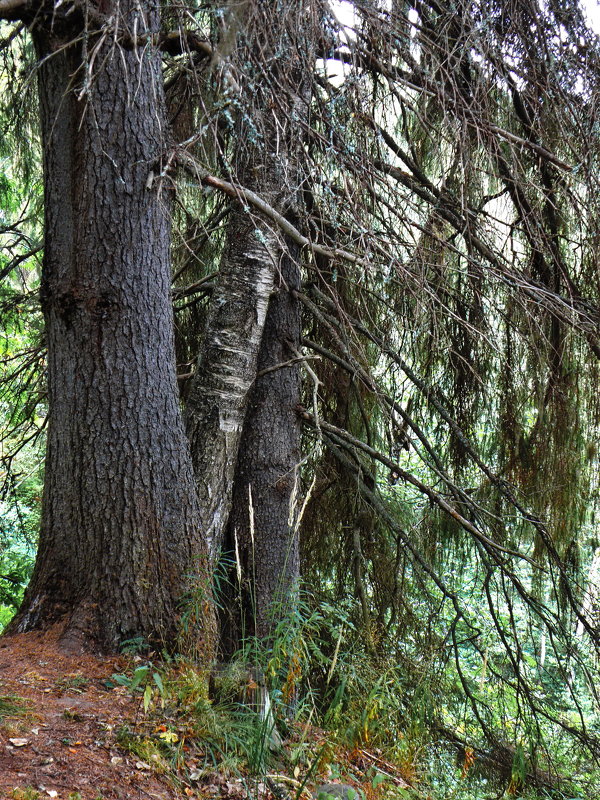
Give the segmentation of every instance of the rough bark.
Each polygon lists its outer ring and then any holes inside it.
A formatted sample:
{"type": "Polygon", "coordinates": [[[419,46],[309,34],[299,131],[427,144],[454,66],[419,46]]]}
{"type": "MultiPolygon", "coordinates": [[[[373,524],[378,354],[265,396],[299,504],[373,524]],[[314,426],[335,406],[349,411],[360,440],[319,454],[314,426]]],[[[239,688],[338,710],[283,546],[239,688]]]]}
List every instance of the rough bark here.
{"type": "Polygon", "coordinates": [[[237,206],[231,213],[228,231],[228,243],[220,268],[212,298],[205,337],[186,405],[186,425],[191,447],[202,519],[202,526],[209,544],[212,562],[218,558],[229,511],[236,460],[249,390],[256,375],[257,358],[279,254],[276,236],[264,222],[255,219],[237,206]]]}
{"type": "MultiPolygon", "coordinates": [[[[213,293],[205,337],[188,397],[186,427],[190,440],[198,486],[203,526],[209,540],[212,561],[216,562],[220,553],[231,504],[235,468],[249,392],[256,375],[258,356],[269,300],[285,249],[281,236],[270,222],[238,202],[231,212],[226,247],[213,293]]],[[[222,38],[230,47],[239,42],[230,60],[245,70],[239,77],[236,167],[232,182],[257,192],[274,209],[285,215],[297,191],[290,159],[290,142],[297,138],[297,118],[294,113],[298,98],[298,51],[294,44],[297,40],[302,9],[294,3],[275,5],[249,1],[232,19],[222,38]]]]}
{"type": "MultiPolygon", "coordinates": [[[[48,350],[48,387],[49,419],[42,523],[36,569],[12,631],[22,631],[64,620],[66,637],[81,636],[111,650],[135,636],[174,647],[181,615],[187,611],[189,642],[209,657],[213,626],[206,580],[206,546],[201,534],[192,466],[179,409],[175,372],[169,262],[170,223],[167,199],[147,178],[165,148],[164,106],[160,57],[148,47],[141,53],[104,43],[95,55],[93,74],[87,86],[80,85],[86,73],[80,45],[70,43],[80,31],[44,27],[41,21],[33,30],[40,63],[38,75],[43,139],[46,242],[41,291],[48,350]],[[193,593],[192,606],[179,605],[189,591],[193,593]]],[[[157,27],[159,21],[150,6],[121,2],[122,20],[139,32],[157,27]]]]}
{"type": "Polygon", "coordinates": [[[244,635],[255,635],[263,639],[269,636],[275,623],[293,600],[300,573],[298,536],[294,503],[298,487],[301,429],[296,407],[300,401],[301,379],[297,357],[301,328],[300,305],[291,292],[300,285],[300,271],[296,262],[287,255],[282,259],[280,285],[270,302],[258,362],[258,376],[252,390],[246,415],[236,471],[232,507],[224,547],[230,559],[240,561],[230,572],[227,602],[223,604],[221,647],[228,656],[237,649],[244,635]],[[239,585],[237,576],[241,573],[242,579],[239,585]]]}
{"type": "MultiPolygon", "coordinates": [[[[290,508],[300,454],[300,430],[294,407],[299,403],[300,381],[297,365],[272,370],[297,355],[300,335],[300,312],[290,290],[299,287],[298,246],[272,231],[269,221],[251,215],[248,208],[237,207],[230,223],[226,255],[222,264],[207,335],[190,401],[190,433],[197,475],[207,477],[199,489],[215,564],[224,544],[228,555],[238,554],[242,579],[239,593],[235,587],[236,568],[229,575],[229,589],[223,585],[222,650],[226,656],[238,647],[243,631],[265,637],[272,629],[273,612],[299,579],[298,541],[290,508]],[[252,521],[249,515],[249,487],[254,508],[252,521]],[[273,285],[277,288],[265,313],[273,285]],[[200,444],[209,439],[210,451],[200,444]]],[[[236,154],[238,183],[260,196],[278,213],[288,217],[299,204],[298,152],[302,146],[302,123],[307,121],[314,49],[313,15],[318,16],[315,5],[304,8],[289,2],[272,5],[249,2],[245,21],[237,20],[247,46],[237,52],[234,63],[245,65],[238,82],[244,92],[246,80],[251,88],[251,108],[240,115],[236,154]],[[259,64],[257,77],[251,73],[255,62],[259,64]]]]}

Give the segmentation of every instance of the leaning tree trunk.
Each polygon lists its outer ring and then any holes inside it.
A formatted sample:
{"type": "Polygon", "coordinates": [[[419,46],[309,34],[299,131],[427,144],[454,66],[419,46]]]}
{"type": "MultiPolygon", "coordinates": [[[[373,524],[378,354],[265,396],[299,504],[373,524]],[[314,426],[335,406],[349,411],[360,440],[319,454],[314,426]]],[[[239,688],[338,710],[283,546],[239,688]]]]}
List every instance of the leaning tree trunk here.
{"type": "Polygon", "coordinates": [[[190,442],[201,512],[202,526],[208,542],[213,566],[218,559],[229,512],[236,460],[249,390],[256,376],[257,359],[270,295],[272,290],[278,255],[277,237],[265,222],[253,219],[237,202],[230,216],[226,247],[213,293],[204,341],[186,404],[186,427],[190,442]]]}
{"type": "MultiPolygon", "coordinates": [[[[213,564],[218,560],[230,510],[236,462],[249,392],[256,375],[258,355],[268,306],[284,248],[282,237],[272,223],[253,214],[241,203],[235,202],[230,216],[226,245],[212,297],[205,337],[186,405],[186,422],[197,479],[203,526],[208,538],[213,564]]],[[[270,205],[284,214],[298,189],[290,179],[288,143],[297,135],[297,122],[292,113],[297,102],[298,85],[294,79],[298,71],[292,62],[299,57],[294,43],[302,26],[303,9],[295,3],[272,4],[251,0],[230,21],[230,30],[224,33],[224,40],[238,43],[231,60],[239,93],[234,107],[239,109],[236,132],[236,164],[232,169],[233,182],[258,193],[270,205]]]]}
{"type": "MultiPolygon", "coordinates": [[[[210,656],[213,624],[206,573],[206,546],[201,534],[191,460],[180,415],[175,373],[169,258],[170,226],[167,192],[148,179],[165,150],[165,120],[160,57],[147,43],[142,52],[122,48],[111,39],[95,53],[93,73],[82,86],[86,68],[74,25],[45,27],[41,13],[33,31],[40,63],[38,75],[44,155],[45,247],[41,294],[48,351],[48,389],[49,421],[40,545],[33,577],[12,631],[23,631],[64,621],[66,637],[81,635],[110,650],[134,636],[173,647],[182,611],[187,616],[189,640],[210,656]],[[189,606],[180,605],[187,592],[189,606]]],[[[120,21],[141,35],[158,27],[154,5],[120,2],[120,21]]]]}
{"type": "Polygon", "coordinates": [[[221,647],[225,655],[230,656],[240,646],[244,636],[255,635],[264,640],[272,633],[273,626],[294,600],[300,573],[298,531],[295,524],[296,518],[295,499],[298,495],[301,428],[297,410],[300,400],[301,380],[297,356],[300,345],[300,309],[292,291],[300,286],[300,269],[295,259],[286,254],[281,259],[279,287],[270,302],[258,362],[258,375],[250,396],[236,470],[232,507],[224,547],[231,560],[237,561],[225,586],[229,602],[220,604],[222,609],[221,647]]]}

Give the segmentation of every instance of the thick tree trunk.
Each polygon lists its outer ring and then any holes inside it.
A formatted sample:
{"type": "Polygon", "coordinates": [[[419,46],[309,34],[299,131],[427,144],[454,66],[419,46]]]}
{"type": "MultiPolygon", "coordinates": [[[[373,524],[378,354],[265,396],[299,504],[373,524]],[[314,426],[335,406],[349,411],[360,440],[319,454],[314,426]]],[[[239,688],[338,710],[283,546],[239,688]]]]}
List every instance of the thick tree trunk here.
{"type": "MultiPolygon", "coordinates": [[[[167,194],[147,180],[165,148],[164,108],[160,57],[147,46],[142,53],[122,49],[113,43],[99,46],[88,86],[80,85],[85,69],[79,44],[68,44],[78,31],[63,34],[37,27],[34,34],[40,59],[39,82],[44,160],[46,243],[41,290],[48,350],[49,421],[42,526],[35,572],[12,631],[22,631],[65,620],[65,635],[81,635],[107,649],[117,648],[121,641],[137,637],[174,647],[185,594],[192,591],[189,640],[209,657],[213,625],[208,592],[206,546],[201,534],[191,461],[179,410],[175,372],[169,262],[170,224],[167,194]]],[[[149,6],[120,3],[123,22],[141,34],[159,22],[149,6]]]]}
{"type": "Polygon", "coordinates": [[[300,308],[292,293],[300,284],[300,271],[296,262],[286,254],[281,261],[280,287],[270,302],[258,362],[258,376],[251,393],[245,420],[235,479],[232,510],[227,531],[225,548],[231,558],[240,561],[230,572],[228,601],[223,609],[221,647],[228,656],[239,647],[244,635],[255,635],[263,639],[269,636],[275,623],[294,600],[300,573],[299,548],[294,502],[298,489],[301,429],[297,409],[300,399],[301,382],[299,366],[295,360],[300,344],[300,308]],[[241,586],[236,577],[241,573],[241,586]]]}

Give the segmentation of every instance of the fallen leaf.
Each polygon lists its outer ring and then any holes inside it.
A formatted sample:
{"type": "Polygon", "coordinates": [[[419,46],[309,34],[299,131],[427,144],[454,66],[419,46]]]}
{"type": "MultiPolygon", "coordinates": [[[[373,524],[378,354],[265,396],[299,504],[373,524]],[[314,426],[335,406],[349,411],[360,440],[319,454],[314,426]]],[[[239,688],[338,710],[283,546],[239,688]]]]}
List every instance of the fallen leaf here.
{"type": "Polygon", "coordinates": [[[123,758],[122,757],[114,756],[111,759],[111,764],[116,765],[120,764],[123,762],[123,758]]]}
{"type": "Polygon", "coordinates": [[[22,747],[28,744],[29,744],[29,740],[24,738],[10,738],[9,741],[14,747],[22,747]]]}
{"type": "Polygon", "coordinates": [[[135,765],[136,769],[141,770],[151,769],[150,765],[144,762],[138,761],[135,765]]]}
{"type": "Polygon", "coordinates": [[[58,797],[58,792],[55,790],[46,790],[46,793],[50,796],[48,797],[54,798],[58,797]]]}

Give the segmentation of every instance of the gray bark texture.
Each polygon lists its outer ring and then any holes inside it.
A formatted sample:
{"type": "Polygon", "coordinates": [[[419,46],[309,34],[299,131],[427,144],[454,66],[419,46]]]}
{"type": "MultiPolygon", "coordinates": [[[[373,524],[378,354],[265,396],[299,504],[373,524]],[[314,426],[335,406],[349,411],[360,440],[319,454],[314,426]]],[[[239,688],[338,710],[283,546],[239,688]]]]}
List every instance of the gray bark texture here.
{"type": "MultiPolygon", "coordinates": [[[[231,507],[235,469],[250,389],[256,377],[259,351],[271,294],[279,282],[287,246],[273,224],[236,202],[230,216],[226,245],[210,306],[207,330],[186,405],[186,423],[197,478],[203,526],[209,541],[212,563],[218,560],[231,507]]],[[[243,11],[231,21],[232,30],[223,35],[226,41],[238,41],[238,50],[229,58],[234,65],[244,64],[244,72],[236,75],[243,101],[249,105],[240,111],[237,127],[236,167],[232,181],[256,192],[279,212],[285,214],[295,202],[298,186],[290,143],[298,140],[298,115],[300,105],[305,113],[306,103],[299,103],[299,52],[295,44],[304,19],[302,9],[297,3],[267,4],[250,1],[242,6],[243,11]]]]}
{"type": "Polygon", "coordinates": [[[202,519],[202,527],[209,545],[212,563],[218,558],[229,513],[235,466],[249,390],[255,377],[258,353],[280,250],[275,235],[263,221],[255,219],[238,207],[231,212],[227,237],[228,241],[213,293],[205,336],[186,404],[186,426],[191,448],[202,519]]]}
{"type": "MultiPolygon", "coordinates": [[[[147,46],[142,53],[120,48],[115,42],[99,44],[89,82],[84,86],[86,67],[80,44],[70,44],[78,32],[45,22],[42,14],[33,31],[40,62],[38,73],[44,160],[46,242],[41,293],[47,339],[49,420],[42,525],[35,571],[12,631],[22,631],[63,621],[66,640],[83,638],[112,651],[124,640],[138,637],[174,648],[183,611],[188,621],[188,642],[202,655],[211,656],[213,625],[207,578],[207,549],[201,533],[191,460],[178,405],[170,292],[170,223],[168,201],[158,185],[149,185],[148,176],[165,150],[164,107],[160,56],[147,46]],[[187,608],[180,605],[188,592],[194,596],[187,608]]],[[[122,23],[141,34],[158,27],[154,6],[126,1],[118,9],[122,23]]]]}
{"type": "MultiPolygon", "coordinates": [[[[301,429],[297,411],[301,390],[300,368],[297,359],[300,347],[301,313],[294,292],[301,284],[300,253],[298,246],[288,241],[275,243],[277,262],[273,294],[269,303],[256,369],[256,378],[249,393],[236,467],[231,509],[223,541],[224,563],[228,578],[220,586],[220,649],[223,657],[229,657],[242,645],[245,637],[254,635],[267,642],[278,621],[295,602],[300,574],[299,542],[296,526],[296,511],[301,453],[301,429]]],[[[284,214],[294,214],[301,205],[299,157],[303,142],[303,125],[308,123],[310,91],[315,42],[311,25],[311,6],[299,11],[297,4],[283,2],[264,24],[279,45],[273,49],[281,54],[274,86],[274,97],[258,97],[254,104],[261,120],[275,120],[269,156],[261,160],[259,169],[251,165],[252,189],[284,214]],[[302,13],[302,21],[294,16],[302,13]]],[[[243,240],[238,237],[231,239],[230,245],[243,250],[243,240]]],[[[238,146],[244,152],[243,139],[238,146]]]]}
{"type": "Polygon", "coordinates": [[[300,271],[296,261],[286,255],[281,262],[280,286],[270,301],[258,362],[258,376],[252,389],[246,415],[236,471],[232,506],[226,538],[226,549],[231,558],[238,559],[242,578],[241,585],[237,585],[238,567],[231,570],[229,584],[232,589],[223,615],[222,648],[229,654],[239,646],[244,636],[255,635],[262,639],[268,638],[276,622],[294,602],[300,568],[295,502],[298,493],[301,429],[297,408],[300,401],[301,377],[296,357],[299,349],[301,319],[299,305],[292,293],[300,285],[300,271]]]}

